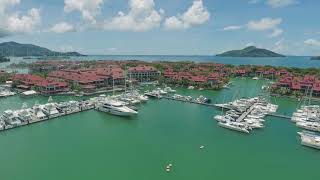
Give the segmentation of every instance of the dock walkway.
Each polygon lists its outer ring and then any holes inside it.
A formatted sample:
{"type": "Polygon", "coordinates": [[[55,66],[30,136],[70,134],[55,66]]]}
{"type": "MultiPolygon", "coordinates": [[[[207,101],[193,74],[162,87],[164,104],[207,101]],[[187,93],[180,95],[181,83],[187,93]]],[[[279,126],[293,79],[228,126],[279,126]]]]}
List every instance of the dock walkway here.
{"type": "MultiPolygon", "coordinates": [[[[193,101],[189,101],[181,99],[176,99],[172,97],[167,96],[163,96],[160,98],[164,99],[177,101],[182,102],[194,104],[197,104],[205,106],[218,108],[221,109],[226,109],[230,110],[230,108],[214,104],[208,103],[201,103],[193,101]]],[[[254,109],[254,105],[252,105],[249,109],[238,118],[237,121],[238,122],[242,120],[254,109]]],[[[270,113],[266,115],[269,116],[276,117],[280,118],[285,119],[291,119],[291,117],[286,115],[282,115],[273,113],[270,113]]]]}
{"type": "Polygon", "coordinates": [[[250,114],[255,107],[255,104],[251,105],[253,106],[249,106],[251,107],[240,116],[239,117],[239,118],[235,121],[240,122],[245,118],[246,118],[248,114],[250,114]]]}

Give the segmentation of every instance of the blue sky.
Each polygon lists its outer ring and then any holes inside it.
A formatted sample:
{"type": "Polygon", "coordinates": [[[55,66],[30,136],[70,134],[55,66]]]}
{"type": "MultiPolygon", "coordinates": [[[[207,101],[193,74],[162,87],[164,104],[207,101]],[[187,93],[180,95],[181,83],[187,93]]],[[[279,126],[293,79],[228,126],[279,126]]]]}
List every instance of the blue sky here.
{"type": "Polygon", "coordinates": [[[291,55],[320,55],[320,24],[318,19],[320,6],[320,1],[312,0],[0,0],[0,42],[13,41],[24,43],[31,43],[61,51],[77,51],[87,54],[155,54],[162,55],[166,54],[173,55],[210,55],[233,49],[240,49],[250,45],[270,49],[280,53],[291,55]]]}

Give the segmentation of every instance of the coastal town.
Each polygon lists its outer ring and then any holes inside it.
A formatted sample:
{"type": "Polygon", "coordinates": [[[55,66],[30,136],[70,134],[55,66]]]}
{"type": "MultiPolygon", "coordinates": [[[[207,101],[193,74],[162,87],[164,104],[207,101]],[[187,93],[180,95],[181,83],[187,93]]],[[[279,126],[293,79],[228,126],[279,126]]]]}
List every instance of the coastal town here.
{"type": "Polygon", "coordinates": [[[319,166],[320,157],[320,25],[318,21],[320,0],[140,0],[0,0],[0,180],[98,180],[102,179],[121,180],[249,180],[253,179],[268,180],[286,179],[293,180],[320,180],[319,166]]]}
{"type": "MultiPolygon", "coordinates": [[[[245,65],[237,66],[214,63],[173,62],[165,62],[157,61],[153,62],[133,61],[54,61],[38,61],[27,65],[30,74],[8,73],[2,71],[0,75],[2,82],[8,81],[13,83],[13,87],[19,91],[34,90],[43,95],[66,94],[73,94],[78,93],[91,94],[112,89],[114,85],[115,87],[123,88],[125,84],[125,80],[129,80],[133,83],[150,82],[156,81],[161,84],[165,84],[186,87],[192,86],[196,88],[218,90],[228,86],[232,78],[239,77],[243,77],[252,78],[256,80],[263,79],[267,79],[272,81],[269,86],[268,89],[272,95],[285,95],[300,98],[304,97],[306,92],[314,97],[320,96],[320,75],[317,69],[310,68],[309,70],[278,67],[245,65]]],[[[19,67],[19,64],[10,66],[19,67]]]]}
{"type": "Polygon", "coordinates": [[[312,105],[311,101],[318,101],[320,93],[320,83],[318,71],[305,71],[280,67],[259,66],[247,65],[237,66],[214,63],[172,62],[156,61],[152,62],[134,61],[73,61],[43,60],[28,64],[29,73],[9,73],[1,70],[1,77],[3,84],[1,95],[3,97],[19,94],[23,96],[33,96],[37,95],[49,97],[48,103],[43,105],[37,104],[30,109],[25,106],[21,109],[16,111],[8,110],[1,116],[0,129],[5,130],[27,125],[71,114],[93,109],[119,116],[130,116],[138,114],[137,104],[147,101],[151,98],[171,100],[213,107],[226,111],[225,115],[216,115],[212,118],[217,120],[219,126],[236,131],[249,134],[255,129],[261,129],[265,127],[263,123],[266,116],[271,116],[286,119],[291,119],[300,128],[308,130],[299,132],[303,145],[319,149],[318,136],[310,132],[320,132],[320,123],[319,119],[320,109],[318,105],[312,105]],[[265,97],[238,98],[228,103],[221,102],[213,105],[210,98],[201,95],[197,98],[178,94],[174,88],[181,88],[199,91],[219,91],[232,88],[232,84],[237,78],[258,81],[262,80],[268,82],[262,88],[266,94],[276,97],[290,97],[306,103],[292,116],[277,114],[278,105],[272,103],[265,97]],[[84,100],[54,103],[51,96],[66,96],[90,96],[84,100]],[[151,89],[139,90],[145,85],[153,85],[151,89]],[[104,96],[113,91],[113,95],[104,96]],[[114,91],[120,91],[115,96],[114,91]]]}

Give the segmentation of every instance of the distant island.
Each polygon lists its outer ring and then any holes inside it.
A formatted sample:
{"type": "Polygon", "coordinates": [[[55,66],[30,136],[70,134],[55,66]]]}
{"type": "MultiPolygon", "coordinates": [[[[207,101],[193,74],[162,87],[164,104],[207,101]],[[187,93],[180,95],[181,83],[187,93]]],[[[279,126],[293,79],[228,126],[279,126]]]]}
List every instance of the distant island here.
{"type": "Polygon", "coordinates": [[[10,59],[0,55],[0,63],[6,62],[10,62],[10,59]]]}
{"type": "Polygon", "coordinates": [[[311,60],[320,60],[320,56],[313,56],[315,57],[311,57],[311,60]]]}
{"type": "Polygon", "coordinates": [[[0,52],[2,56],[6,56],[23,57],[32,57],[30,56],[37,57],[44,56],[48,57],[61,56],[86,56],[76,52],[62,52],[52,51],[46,48],[38,46],[31,44],[22,44],[14,42],[3,42],[5,43],[0,43],[0,52]]]}
{"type": "Polygon", "coordinates": [[[240,50],[234,50],[225,52],[221,54],[216,55],[216,56],[225,57],[285,57],[285,56],[271,51],[266,49],[257,48],[254,46],[250,46],[240,50]]]}

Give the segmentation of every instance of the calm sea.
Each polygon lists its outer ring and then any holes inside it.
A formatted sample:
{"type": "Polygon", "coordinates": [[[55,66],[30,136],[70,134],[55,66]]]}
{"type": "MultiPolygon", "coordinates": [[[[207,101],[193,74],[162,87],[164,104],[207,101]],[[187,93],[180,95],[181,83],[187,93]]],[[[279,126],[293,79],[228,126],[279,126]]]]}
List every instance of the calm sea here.
{"type": "MultiPolygon", "coordinates": [[[[179,56],[165,55],[91,55],[84,57],[71,57],[70,61],[71,60],[131,60],[154,61],[183,61],[206,62],[210,62],[227,64],[240,65],[249,65],[247,64],[256,65],[269,65],[274,66],[293,67],[306,68],[311,67],[315,67],[320,68],[320,61],[316,60],[310,60],[310,57],[304,56],[290,56],[282,58],[255,58],[237,57],[239,58],[231,57],[227,57],[205,56],[185,56],[177,55],[179,56]]],[[[10,63],[26,62],[33,62],[37,60],[25,60],[21,58],[10,58],[12,59],[10,63]]],[[[5,68],[9,63],[0,63],[0,68],[5,68]]]]}

